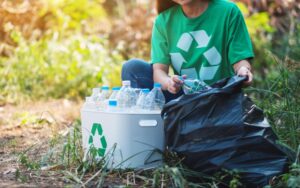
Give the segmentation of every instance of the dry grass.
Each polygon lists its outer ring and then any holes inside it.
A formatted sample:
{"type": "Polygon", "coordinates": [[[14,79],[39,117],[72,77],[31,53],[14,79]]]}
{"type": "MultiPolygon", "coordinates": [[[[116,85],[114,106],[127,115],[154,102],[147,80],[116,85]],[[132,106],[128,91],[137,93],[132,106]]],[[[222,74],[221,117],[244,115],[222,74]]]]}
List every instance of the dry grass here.
{"type": "Polygon", "coordinates": [[[50,140],[53,140],[55,136],[60,135],[64,136],[69,129],[73,121],[79,117],[79,111],[81,104],[80,102],[74,102],[66,100],[51,100],[53,101],[41,102],[34,102],[21,104],[13,106],[14,105],[8,105],[0,107],[0,187],[7,185],[14,187],[21,187],[32,186],[39,182],[38,185],[53,185],[60,186],[66,182],[63,178],[58,175],[55,175],[55,170],[48,172],[48,171],[38,175],[28,171],[20,166],[18,162],[19,154],[30,148],[28,155],[34,158],[39,158],[47,152],[50,140]],[[23,169],[22,173],[27,175],[20,176],[20,178],[16,178],[19,169],[23,169]],[[19,179],[23,178],[33,180],[28,183],[24,183],[19,179]]]}

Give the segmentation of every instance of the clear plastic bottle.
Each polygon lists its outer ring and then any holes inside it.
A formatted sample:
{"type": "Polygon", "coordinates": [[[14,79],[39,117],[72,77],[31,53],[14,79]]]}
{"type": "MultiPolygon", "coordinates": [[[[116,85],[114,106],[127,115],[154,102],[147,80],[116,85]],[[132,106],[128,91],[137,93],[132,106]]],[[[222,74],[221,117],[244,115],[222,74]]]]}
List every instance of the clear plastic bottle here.
{"type": "Polygon", "coordinates": [[[139,96],[141,93],[142,89],[140,88],[133,88],[135,92],[137,97],[139,97],[139,96]]]}
{"type": "Polygon", "coordinates": [[[84,109],[93,110],[98,109],[96,108],[96,104],[93,100],[92,97],[86,97],[85,100],[84,106],[83,104],[84,109]]]}
{"type": "Polygon", "coordinates": [[[110,99],[116,99],[118,94],[120,90],[120,87],[113,87],[112,89],[112,93],[109,98],[110,99]]]}
{"type": "Polygon", "coordinates": [[[90,95],[91,99],[89,99],[95,103],[97,102],[100,94],[100,88],[93,88],[92,93],[91,97],[90,95]]]}
{"type": "Polygon", "coordinates": [[[136,106],[138,107],[136,108],[140,110],[140,109],[144,110],[147,109],[147,106],[145,102],[146,102],[146,98],[150,91],[149,89],[141,89],[141,91],[138,98],[136,106]]]}
{"type": "Polygon", "coordinates": [[[109,99],[108,102],[107,112],[118,112],[119,111],[118,104],[117,100],[115,99],[109,99]]]}
{"type": "Polygon", "coordinates": [[[122,109],[128,109],[132,107],[132,99],[131,94],[133,90],[132,90],[131,86],[131,82],[127,80],[122,82],[122,86],[120,90],[117,95],[117,100],[119,104],[119,108],[122,109]]]}
{"type": "Polygon", "coordinates": [[[165,103],[165,98],[161,89],[161,84],[159,83],[154,83],[154,87],[147,96],[145,101],[146,105],[146,109],[151,110],[162,110],[163,107],[165,103]]]}
{"type": "Polygon", "coordinates": [[[183,90],[186,95],[197,93],[198,93],[203,90],[210,89],[211,87],[201,80],[197,79],[183,79],[182,77],[178,77],[182,80],[183,80],[183,87],[182,85],[183,90]]]}
{"type": "Polygon", "coordinates": [[[99,100],[103,101],[104,100],[108,99],[110,95],[109,86],[102,86],[101,90],[102,88],[102,90],[99,96],[99,100]]]}
{"type": "Polygon", "coordinates": [[[130,108],[135,108],[136,106],[136,105],[140,91],[140,89],[136,88],[131,88],[130,91],[130,105],[129,103],[130,108]]]}
{"type": "Polygon", "coordinates": [[[108,104],[108,99],[110,94],[109,87],[107,86],[102,86],[101,90],[102,88],[102,90],[97,100],[98,108],[99,106],[100,110],[105,110],[107,108],[108,104]]]}

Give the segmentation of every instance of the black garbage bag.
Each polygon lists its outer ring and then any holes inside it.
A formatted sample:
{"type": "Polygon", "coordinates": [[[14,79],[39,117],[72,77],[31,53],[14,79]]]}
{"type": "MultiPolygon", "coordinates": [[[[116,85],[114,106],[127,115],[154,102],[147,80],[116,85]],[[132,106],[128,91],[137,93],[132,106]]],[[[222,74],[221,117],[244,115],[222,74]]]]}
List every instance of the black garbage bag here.
{"type": "Polygon", "coordinates": [[[289,149],[281,145],[277,144],[277,137],[271,128],[264,116],[263,111],[256,106],[250,99],[243,94],[241,87],[244,77],[234,77],[222,80],[213,85],[212,89],[205,90],[198,94],[184,95],[177,99],[166,104],[162,112],[162,117],[164,121],[164,126],[166,149],[172,152],[176,152],[180,157],[183,157],[183,164],[196,171],[211,175],[224,169],[229,170],[238,170],[242,183],[248,187],[262,187],[268,184],[270,179],[286,171],[293,156],[288,153],[289,149]]]}

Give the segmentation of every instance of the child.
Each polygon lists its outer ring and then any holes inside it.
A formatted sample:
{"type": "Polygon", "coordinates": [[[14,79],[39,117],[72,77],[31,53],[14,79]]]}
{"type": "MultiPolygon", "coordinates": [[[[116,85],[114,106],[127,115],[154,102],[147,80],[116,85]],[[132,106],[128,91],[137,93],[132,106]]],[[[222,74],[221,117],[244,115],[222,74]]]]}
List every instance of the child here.
{"type": "Polygon", "coordinates": [[[130,60],[123,65],[122,76],[122,80],[131,80],[133,87],[146,88],[152,89],[153,81],[161,83],[167,102],[183,94],[181,88],[183,82],[177,77],[181,75],[185,78],[199,79],[209,84],[211,84],[221,79],[235,75],[247,76],[249,80],[245,81],[245,85],[251,85],[253,78],[249,61],[254,56],[250,39],[243,17],[239,9],[234,3],[224,0],[157,0],[157,7],[159,14],[156,19],[153,28],[152,35],[151,64],[136,59],[130,60]],[[173,68],[175,75],[169,77],[169,65],[173,68]]]}

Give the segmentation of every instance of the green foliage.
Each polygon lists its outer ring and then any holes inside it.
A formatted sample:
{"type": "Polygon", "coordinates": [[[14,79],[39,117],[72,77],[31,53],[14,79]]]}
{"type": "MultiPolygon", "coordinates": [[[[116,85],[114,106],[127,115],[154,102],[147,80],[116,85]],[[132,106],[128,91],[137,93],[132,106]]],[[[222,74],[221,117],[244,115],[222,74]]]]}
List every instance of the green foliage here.
{"type": "Polygon", "coordinates": [[[238,6],[242,12],[246,17],[245,18],[246,24],[250,35],[253,37],[258,34],[261,33],[267,33],[265,32],[271,33],[275,31],[275,29],[274,28],[270,26],[270,19],[268,13],[265,12],[255,13],[251,15],[248,14],[250,14],[248,8],[242,3],[237,3],[238,6]]]}
{"type": "Polygon", "coordinates": [[[74,165],[81,164],[82,162],[83,157],[82,153],[83,153],[81,143],[80,127],[80,123],[76,123],[75,122],[74,127],[67,136],[66,140],[64,144],[62,153],[61,154],[61,163],[65,165],[63,166],[69,167],[74,165]]]}
{"type": "Polygon", "coordinates": [[[31,150],[33,146],[31,146],[31,147],[27,149],[23,152],[19,154],[19,156],[18,161],[29,170],[35,170],[40,169],[41,166],[39,162],[34,161],[29,157],[27,153],[31,150]]]}
{"type": "MultiPolygon", "coordinates": [[[[20,36],[14,36],[19,45],[16,49],[13,57],[0,59],[0,74],[2,75],[0,79],[0,85],[2,89],[0,92],[3,101],[14,102],[25,98],[36,99],[51,97],[58,98],[76,98],[86,96],[92,88],[97,86],[104,81],[107,82],[111,81],[106,79],[115,74],[122,60],[121,56],[116,53],[110,53],[106,48],[107,42],[105,38],[92,36],[74,35],[60,40],[58,32],[37,41],[26,41],[20,36]]],[[[109,84],[119,84],[116,79],[109,84]]]]}
{"type": "Polygon", "coordinates": [[[300,91],[300,66],[292,69],[287,68],[288,63],[281,60],[272,55],[273,59],[273,63],[277,65],[267,76],[265,82],[261,83],[257,88],[251,88],[247,90],[257,99],[256,103],[263,108],[265,113],[273,128],[280,138],[280,140],[284,142],[296,150],[300,142],[300,99],[299,93],[300,91]],[[257,89],[259,88],[265,88],[263,89],[257,89]]]}
{"type": "Polygon", "coordinates": [[[45,5],[46,4],[40,12],[41,16],[46,16],[48,20],[51,25],[51,30],[57,31],[61,33],[61,34],[67,32],[66,34],[72,34],[73,30],[77,30],[86,29],[87,32],[91,32],[88,30],[94,30],[95,25],[98,25],[101,20],[105,19],[106,15],[106,11],[102,8],[102,0],[61,0],[59,1],[51,0],[49,1],[44,1],[45,5]]]}
{"type": "Polygon", "coordinates": [[[102,0],[62,0],[58,1],[53,0],[49,1],[41,1],[42,5],[37,15],[32,15],[39,19],[45,21],[45,31],[32,31],[32,36],[24,38],[23,33],[19,31],[19,27],[12,25],[10,22],[5,24],[6,32],[10,33],[10,40],[14,42],[17,46],[14,51],[12,56],[6,57],[0,57],[0,85],[1,89],[0,94],[0,103],[12,103],[21,101],[25,99],[34,100],[52,98],[64,98],[77,99],[88,95],[93,87],[97,87],[104,82],[108,85],[120,85],[120,79],[121,63],[123,59],[118,50],[118,48],[113,50],[109,49],[109,43],[106,35],[99,35],[99,31],[103,26],[103,20],[106,19],[106,13],[102,6],[102,0]]]}
{"type": "Polygon", "coordinates": [[[35,170],[40,168],[40,164],[32,161],[29,159],[27,155],[23,154],[21,154],[19,158],[20,162],[20,163],[26,167],[27,167],[27,169],[31,170],[35,170]]]}
{"type": "Polygon", "coordinates": [[[290,22],[290,27],[288,32],[284,34],[282,32],[278,32],[277,34],[273,36],[272,41],[272,47],[271,51],[277,55],[280,59],[290,59],[294,61],[297,61],[299,65],[300,63],[300,20],[295,18],[291,17],[290,22]]]}
{"type": "Polygon", "coordinates": [[[300,107],[300,100],[299,96],[300,86],[299,78],[300,72],[300,67],[298,62],[300,51],[300,42],[299,38],[300,34],[300,22],[291,16],[286,20],[291,23],[289,32],[284,33],[270,26],[270,15],[266,12],[255,13],[250,15],[246,6],[241,3],[237,3],[245,16],[246,23],[254,46],[255,56],[253,61],[254,73],[254,88],[248,89],[248,93],[256,99],[256,103],[260,105],[264,110],[268,120],[269,120],[275,131],[279,136],[281,141],[296,149],[300,143],[300,121],[299,117],[300,107]]]}
{"type": "Polygon", "coordinates": [[[290,166],[290,170],[289,172],[278,177],[273,180],[271,185],[264,187],[267,188],[300,188],[300,150],[300,146],[299,144],[298,151],[296,157],[296,161],[290,166]]]}
{"type": "MultiPolygon", "coordinates": [[[[292,165],[289,176],[288,177],[287,183],[287,187],[292,188],[300,188],[300,164],[295,164],[293,165],[292,165]]],[[[287,178],[286,176],[285,178],[287,178]]]]}
{"type": "Polygon", "coordinates": [[[16,173],[15,177],[16,175],[16,180],[22,182],[23,183],[28,181],[28,180],[27,176],[21,173],[19,169],[17,169],[16,173]]]}

